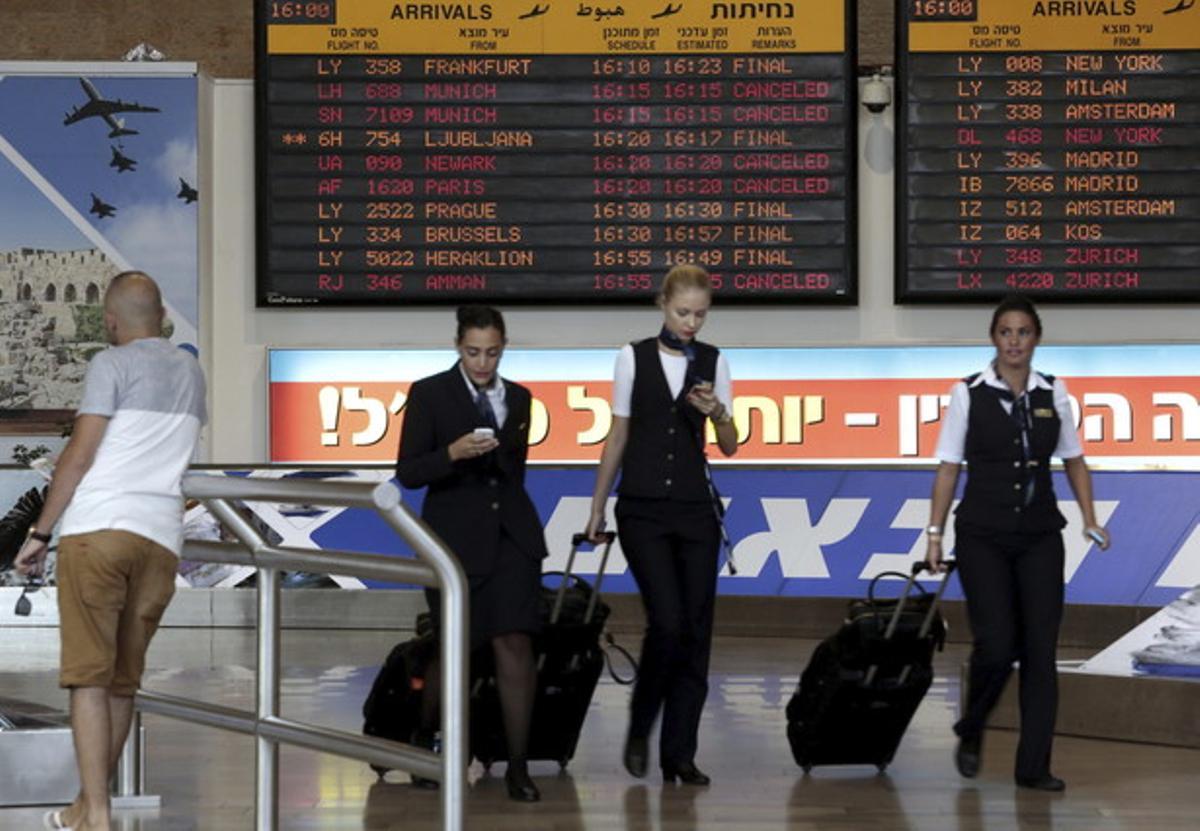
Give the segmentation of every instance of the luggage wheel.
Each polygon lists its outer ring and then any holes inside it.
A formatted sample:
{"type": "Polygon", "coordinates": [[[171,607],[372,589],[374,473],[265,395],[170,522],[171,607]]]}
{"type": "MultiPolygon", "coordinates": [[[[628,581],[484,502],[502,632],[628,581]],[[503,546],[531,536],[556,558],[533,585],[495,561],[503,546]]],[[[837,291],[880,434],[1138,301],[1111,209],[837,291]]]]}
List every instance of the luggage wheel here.
{"type": "Polygon", "coordinates": [[[559,759],[560,772],[567,769],[569,763],[569,759],[559,759]]]}
{"type": "Polygon", "coordinates": [[[876,766],[879,774],[885,773],[888,767],[888,763],[877,763],[876,766]]]}
{"type": "Polygon", "coordinates": [[[812,764],[805,764],[801,765],[803,773],[806,775],[810,774],[812,768],[812,764]]]}

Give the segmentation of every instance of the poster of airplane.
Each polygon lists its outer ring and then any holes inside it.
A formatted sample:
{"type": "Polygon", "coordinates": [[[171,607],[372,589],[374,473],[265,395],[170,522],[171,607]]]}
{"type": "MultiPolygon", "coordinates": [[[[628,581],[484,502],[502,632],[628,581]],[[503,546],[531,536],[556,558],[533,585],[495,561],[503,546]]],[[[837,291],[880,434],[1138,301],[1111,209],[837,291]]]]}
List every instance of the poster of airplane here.
{"type": "Polygon", "coordinates": [[[198,315],[198,209],[205,195],[197,176],[197,80],[193,64],[63,64],[0,62],[0,462],[8,461],[3,434],[6,412],[43,413],[56,420],[78,403],[87,358],[104,344],[99,302],[110,278],[132,267],[153,275],[163,288],[171,340],[195,350],[198,315]],[[37,348],[27,348],[31,333],[37,333],[37,348]]]}
{"type": "Polygon", "coordinates": [[[80,78],[79,81],[88,99],[86,103],[72,108],[63,121],[63,125],[70,125],[91,117],[100,117],[111,129],[107,137],[113,139],[125,136],[137,135],[138,131],[125,126],[124,120],[114,117],[118,113],[153,113],[162,111],[157,107],[145,106],[136,103],[123,101],[119,99],[106,99],[100,95],[94,84],[86,78],[80,78]]]}

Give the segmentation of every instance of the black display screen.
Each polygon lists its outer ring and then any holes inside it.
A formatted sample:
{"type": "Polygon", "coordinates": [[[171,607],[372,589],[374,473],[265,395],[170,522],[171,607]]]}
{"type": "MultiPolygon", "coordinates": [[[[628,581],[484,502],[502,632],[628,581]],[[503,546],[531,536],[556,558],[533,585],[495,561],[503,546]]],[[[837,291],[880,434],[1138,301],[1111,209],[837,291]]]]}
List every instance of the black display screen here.
{"type": "Polygon", "coordinates": [[[258,63],[259,305],[455,302],[466,300],[616,302],[649,298],[670,266],[697,261],[712,273],[719,297],[749,302],[854,302],[854,88],[851,57],[845,45],[850,13],[841,3],[757,4],[779,8],[778,17],[736,18],[740,4],[710,3],[690,9],[606,6],[539,4],[448,4],[478,18],[479,26],[438,19],[379,20],[381,3],[339,1],[336,26],[280,23],[260,10],[258,63]],[[574,54],[545,46],[555,41],[603,51],[574,54]]]}
{"type": "Polygon", "coordinates": [[[1124,302],[1200,299],[1200,160],[1200,10],[1163,13],[1174,4],[1010,3],[978,0],[975,22],[931,22],[903,4],[898,90],[897,297],[900,301],[990,301],[1014,291],[1045,299],[1124,302]]]}

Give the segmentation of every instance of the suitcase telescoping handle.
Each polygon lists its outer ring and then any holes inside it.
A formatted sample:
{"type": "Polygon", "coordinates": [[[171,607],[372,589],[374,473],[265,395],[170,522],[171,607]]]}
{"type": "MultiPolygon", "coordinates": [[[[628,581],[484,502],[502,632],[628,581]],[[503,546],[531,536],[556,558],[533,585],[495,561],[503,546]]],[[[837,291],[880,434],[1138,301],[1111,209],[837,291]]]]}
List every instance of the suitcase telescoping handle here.
{"type": "MultiPolygon", "coordinates": [[[[577,533],[572,536],[572,547],[565,566],[563,578],[556,594],[555,602],[550,617],[550,624],[558,623],[566,591],[572,575],[576,554],[580,546],[590,541],[585,533],[577,533]]],[[[606,531],[601,533],[605,544],[592,593],[584,617],[584,623],[591,622],[599,598],[600,590],[611,549],[616,537],[616,532],[606,531]]]]}
{"type": "MultiPolygon", "coordinates": [[[[888,640],[893,636],[903,610],[918,576],[924,571],[929,570],[928,564],[922,560],[914,563],[906,583],[904,591],[898,602],[884,635],[884,641],[888,640]]],[[[945,578],[940,582],[918,634],[918,638],[924,638],[928,633],[937,612],[938,605],[949,581],[950,576],[956,568],[956,560],[944,560],[945,578]]],[[[878,665],[871,665],[864,678],[864,686],[871,686],[878,670],[878,665]]],[[[904,667],[897,680],[897,685],[903,685],[912,669],[911,664],[904,667]]]]}
{"type": "MultiPolygon", "coordinates": [[[[929,570],[929,566],[923,559],[914,563],[902,594],[898,602],[884,635],[884,640],[891,639],[898,625],[901,615],[910,595],[912,588],[920,574],[924,571],[929,570]]],[[[956,560],[947,560],[942,563],[946,569],[944,579],[940,582],[917,636],[922,638],[927,635],[937,611],[937,607],[949,581],[948,579],[955,569],[956,565],[956,560]]]]}

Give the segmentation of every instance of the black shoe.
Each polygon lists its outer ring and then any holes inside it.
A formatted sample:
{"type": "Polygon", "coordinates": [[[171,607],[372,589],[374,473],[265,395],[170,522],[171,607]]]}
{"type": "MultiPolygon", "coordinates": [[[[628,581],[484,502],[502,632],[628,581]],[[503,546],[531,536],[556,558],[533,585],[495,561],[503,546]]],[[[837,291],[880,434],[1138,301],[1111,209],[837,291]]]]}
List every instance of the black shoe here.
{"type": "Polygon", "coordinates": [[[525,763],[510,763],[505,771],[505,781],[509,798],[515,801],[530,802],[540,801],[540,792],[529,776],[525,763]]]}
{"type": "Polygon", "coordinates": [[[955,753],[955,764],[960,775],[966,778],[975,778],[979,773],[981,761],[981,736],[960,737],[955,753]]]}
{"type": "Polygon", "coordinates": [[[644,737],[628,736],[623,753],[623,762],[627,771],[635,778],[643,778],[647,775],[648,765],[648,740],[644,737]]]}
{"type": "Polygon", "coordinates": [[[689,762],[684,764],[672,767],[664,766],[662,770],[664,784],[672,784],[678,781],[685,785],[706,786],[711,784],[711,779],[696,767],[694,763],[689,762]]]}
{"type": "Polygon", "coordinates": [[[1016,776],[1016,783],[1018,787],[1051,792],[1061,792],[1065,790],[1065,781],[1048,773],[1035,778],[1016,776]]]}

